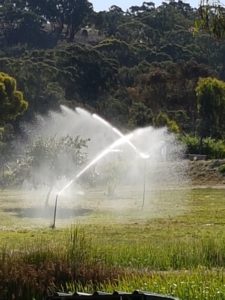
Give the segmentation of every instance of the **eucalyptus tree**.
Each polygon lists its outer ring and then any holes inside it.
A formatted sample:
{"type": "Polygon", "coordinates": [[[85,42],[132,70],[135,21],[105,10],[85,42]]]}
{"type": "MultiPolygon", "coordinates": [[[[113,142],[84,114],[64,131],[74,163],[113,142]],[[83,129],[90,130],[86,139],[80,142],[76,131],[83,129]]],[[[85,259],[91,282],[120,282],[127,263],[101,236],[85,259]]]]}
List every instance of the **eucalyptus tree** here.
{"type": "Polygon", "coordinates": [[[29,46],[42,46],[47,43],[47,38],[48,34],[44,29],[44,25],[45,21],[42,15],[39,15],[35,12],[28,8],[27,1],[23,0],[18,1],[12,0],[2,0],[0,7],[0,27],[3,35],[2,46],[7,47],[18,44],[26,44],[29,46]]]}
{"type": "Polygon", "coordinates": [[[115,36],[117,32],[118,26],[123,23],[126,19],[127,17],[121,8],[115,5],[114,5],[109,8],[109,11],[99,11],[101,12],[95,14],[93,20],[93,22],[96,28],[102,32],[107,36],[115,36]]]}
{"type": "Polygon", "coordinates": [[[73,41],[74,37],[76,33],[80,28],[86,18],[91,15],[93,11],[93,7],[91,3],[87,0],[58,0],[57,3],[57,7],[60,13],[61,20],[63,20],[66,27],[66,37],[70,40],[68,41],[73,41]]]}
{"type": "Polygon", "coordinates": [[[220,138],[225,138],[225,82],[211,77],[205,78],[200,78],[197,85],[196,89],[197,101],[199,116],[199,134],[201,138],[207,137],[220,138]]]}
{"type": "Polygon", "coordinates": [[[15,120],[18,116],[22,115],[28,106],[28,102],[24,98],[23,93],[17,90],[16,80],[7,74],[0,72],[0,169],[2,170],[2,174],[0,176],[0,185],[5,184],[5,166],[11,154],[12,147],[11,142],[13,135],[13,126],[9,123],[15,120]]]}
{"type": "Polygon", "coordinates": [[[195,26],[195,30],[199,32],[200,31],[202,30],[207,32],[211,34],[216,38],[220,39],[225,37],[225,8],[223,4],[219,1],[215,2],[210,0],[201,0],[200,5],[198,9],[198,13],[199,17],[197,19],[196,17],[195,26]]]}
{"type": "Polygon", "coordinates": [[[8,45],[15,44],[25,44],[42,47],[52,46],[53,42],[57,41],[57,39],[62,38],[62,32],[68,41],[73,41],[75,34],[80,28],[86,18],[93,13],[93,8],[91,3],[87,0],[49,0],[45,1],[41,0],[1,0],[0,11],[0,26],[3,30],[5,39],[8,45]]]}
{"type": "Polygon", "coordinates": [[[14,120],[20,115],[25,112],[28,107],[28,103],[24,98],[23,94],[21,91],[17,90],[17,84],[15,79],[7,74],[2,72],[0,72],[0,124],[1,122],[3,126],[5,124],[4,123],[9,121],[14,120]]]}

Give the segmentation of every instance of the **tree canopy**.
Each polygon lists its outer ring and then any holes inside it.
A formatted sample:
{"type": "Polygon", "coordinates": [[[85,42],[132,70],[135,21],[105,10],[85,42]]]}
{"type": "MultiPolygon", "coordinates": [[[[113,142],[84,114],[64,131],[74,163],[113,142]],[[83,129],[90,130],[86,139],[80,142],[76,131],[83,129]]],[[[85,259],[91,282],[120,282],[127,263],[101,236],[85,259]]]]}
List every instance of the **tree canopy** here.
{"type": "Polygon", "coordinates": [[[199,133],[202,138],[203,137],[211,136],[219,138],[225,138],[225,82],[218,80],[215,78],[208,77],[206,78],[200,78],[197,85],[196,90],[198,104],[199,118],[200,116],[199,133]]]}
{"type": "Polygon", "coordinates": [[[201,0],[199,9],[198,10],[199,14],[199,18],[196,20],[195,27],[197,31],[201,30],[205,30],[207,32],[220,39],[225,37],[225,8],[223,4],[219,1],[215,2],[207,0],[201,0]]]}
{"type": "Polygon", "coordinates": [[[17,87],[16,80],[12,77],[5,73],[1,72],[0,73],[0,122],[4,124],[4,122],[5,122],[16,119],[16,117],[20,115],[25,112],[25,111],[28,107],[28,102],[25,100],[22,92],[17,90],[17,87]]]}
{"type": "MultiPolygon", "coordinates": [[[[195,34],[196,25],[201,16],[209,17],[210,27],[213,23],[213,18],[218,16],[216,11],[206,6],[196,9],[180,0],[165,2],[158,6],[151,2],[144,2],[139,6],[132,6],[125,12],[118,6],[113,5],[108,11],[94,12],[91,1],[83,0],[30,0],[10,1],[2,0],[0,6],[0,71],[17,79],[11,85],[13,92],[1,101],[1,122],[10,122],[15,128],[15,134],[19,134],[18,126],[14,126],[15,122],[32,121],[36,114],[46,115],[50,111],[59,109],[60,103],[73,107],[81,105],[99,113],[117,125],[130,128],[149,125],[158,126],[163,124],[184,135],[205,135],[216,139],[224,137],[217,121],[214,126],[202,107],[206,104],[206,86],[202,97],[198,91],[200,87],[199,78],[215,78],[221,82],[225,81],[225,41],[222,37],[218,38],[208,30],[200,30],[195,34]],[[204,133],[200,130],[201,126],[211,129],[204,133]],[[18,92],[15,83],[17,83],[24,95],[18,92]],[[28,108],[24,98],[29,100],[28,108]]],[[[207,94],[212,102],[215,97],[215,91],[207,94]]]]}

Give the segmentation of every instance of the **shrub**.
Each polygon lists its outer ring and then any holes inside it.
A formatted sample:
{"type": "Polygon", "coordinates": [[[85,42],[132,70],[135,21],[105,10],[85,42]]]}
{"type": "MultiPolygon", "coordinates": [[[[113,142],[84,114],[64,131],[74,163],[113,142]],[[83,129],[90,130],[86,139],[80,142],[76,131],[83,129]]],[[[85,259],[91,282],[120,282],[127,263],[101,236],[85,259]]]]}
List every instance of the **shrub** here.
{"type": "Polygon", "coordinates": [[[218,168],[219,172],[223,175],[225,175],[225,164],[222,165],[218,168]]]}
{"type": "Polygon", "coordinates": [[[187,149],[187,153],[194,154],[202,154],[207,155],[208,158],[213,159],[221,159],[225,158],[225,142],[222,140],[217,140],[209,137],[202,139],[202,143],[201,152],[200,149],[200,137],[188,135],[181,138],[182,142],[186,145],[187,149]]]}
{"type": "Polygon", "coordinates": [[[158,127],[165,126],[167,127],[169,131],[174,133],[176,134],[180,132],[179,126],[178,125],[175,120],[170,119],[166,113],[162,112],[160,112],[156,117],[154,121],[154,125],[158,127]]]}
{"type": "Polygon", "coordinates": [[[204,139],[203,138],[202,153],[202,154],[206,154],[209,158],[216,159],[220,159],[225,158],[225,142],[222,140],[216,140],[209,137],[208,137],[204,139]]]}
{"type": "Polygon", "coordinates": [[[181,141],[186,145],[186,152],[191,154],[195,154],[199,153],[199,146],[200,142],[198,137],[196,136],[186,135],[181,137],[181,141]]]}

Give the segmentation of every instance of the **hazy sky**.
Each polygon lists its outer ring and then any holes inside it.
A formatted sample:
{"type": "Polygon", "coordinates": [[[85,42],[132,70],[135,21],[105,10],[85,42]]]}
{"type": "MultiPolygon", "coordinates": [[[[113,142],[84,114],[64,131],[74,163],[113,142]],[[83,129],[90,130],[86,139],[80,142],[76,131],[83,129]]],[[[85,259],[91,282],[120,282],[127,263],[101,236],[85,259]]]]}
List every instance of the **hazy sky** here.
{"type": "MultiPolygon", "coordinates": [[[[152,0],[110,0],[89,0],[93,5],[95,11],[106,10],[108,10],[110,6],[115,5],[119,6],[120,7],[125,11],[130,7],[136,5],[141,6],[144,1],[149,2],[151,1],[155,3],[156,6],[160,5],[163,1],[159,0],[152,1],[152,0]]],[[[196,7],[199,5],[200,1],[201,0],[195,0],[187,1],[183,0],[183,2],[190,3],[190,4],[192,7],[196,7]]],[[[165,0],[164,0],[164,2],[168,2],[165,0]]]]}

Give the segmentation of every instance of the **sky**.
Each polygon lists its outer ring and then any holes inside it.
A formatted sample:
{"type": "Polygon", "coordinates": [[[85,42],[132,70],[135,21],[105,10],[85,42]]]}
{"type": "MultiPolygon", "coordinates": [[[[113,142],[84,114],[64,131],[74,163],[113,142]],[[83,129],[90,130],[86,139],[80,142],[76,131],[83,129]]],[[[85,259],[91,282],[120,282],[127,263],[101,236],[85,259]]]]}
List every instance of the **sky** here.
{"type": "MultiPolygon", "coordinates": [[[[120,0],[89,0],[93,5],[95,11],[108,10],[110,6],[115,5],[119,6],[120,7],[125,11],[130,7],[133,6],[138,5],[136,6],[141,6],[143,2],[154,2],[156,6],[160,5],[163,1],[161,0],[120,0]]],[[[187,1],[183,0],[183,2],[188,3],[193,7],[198,7],[200,0],[193,0],[187,1]]],[[[164,1],[164,2],[168,2],[165,0],[164,1]]]]}

